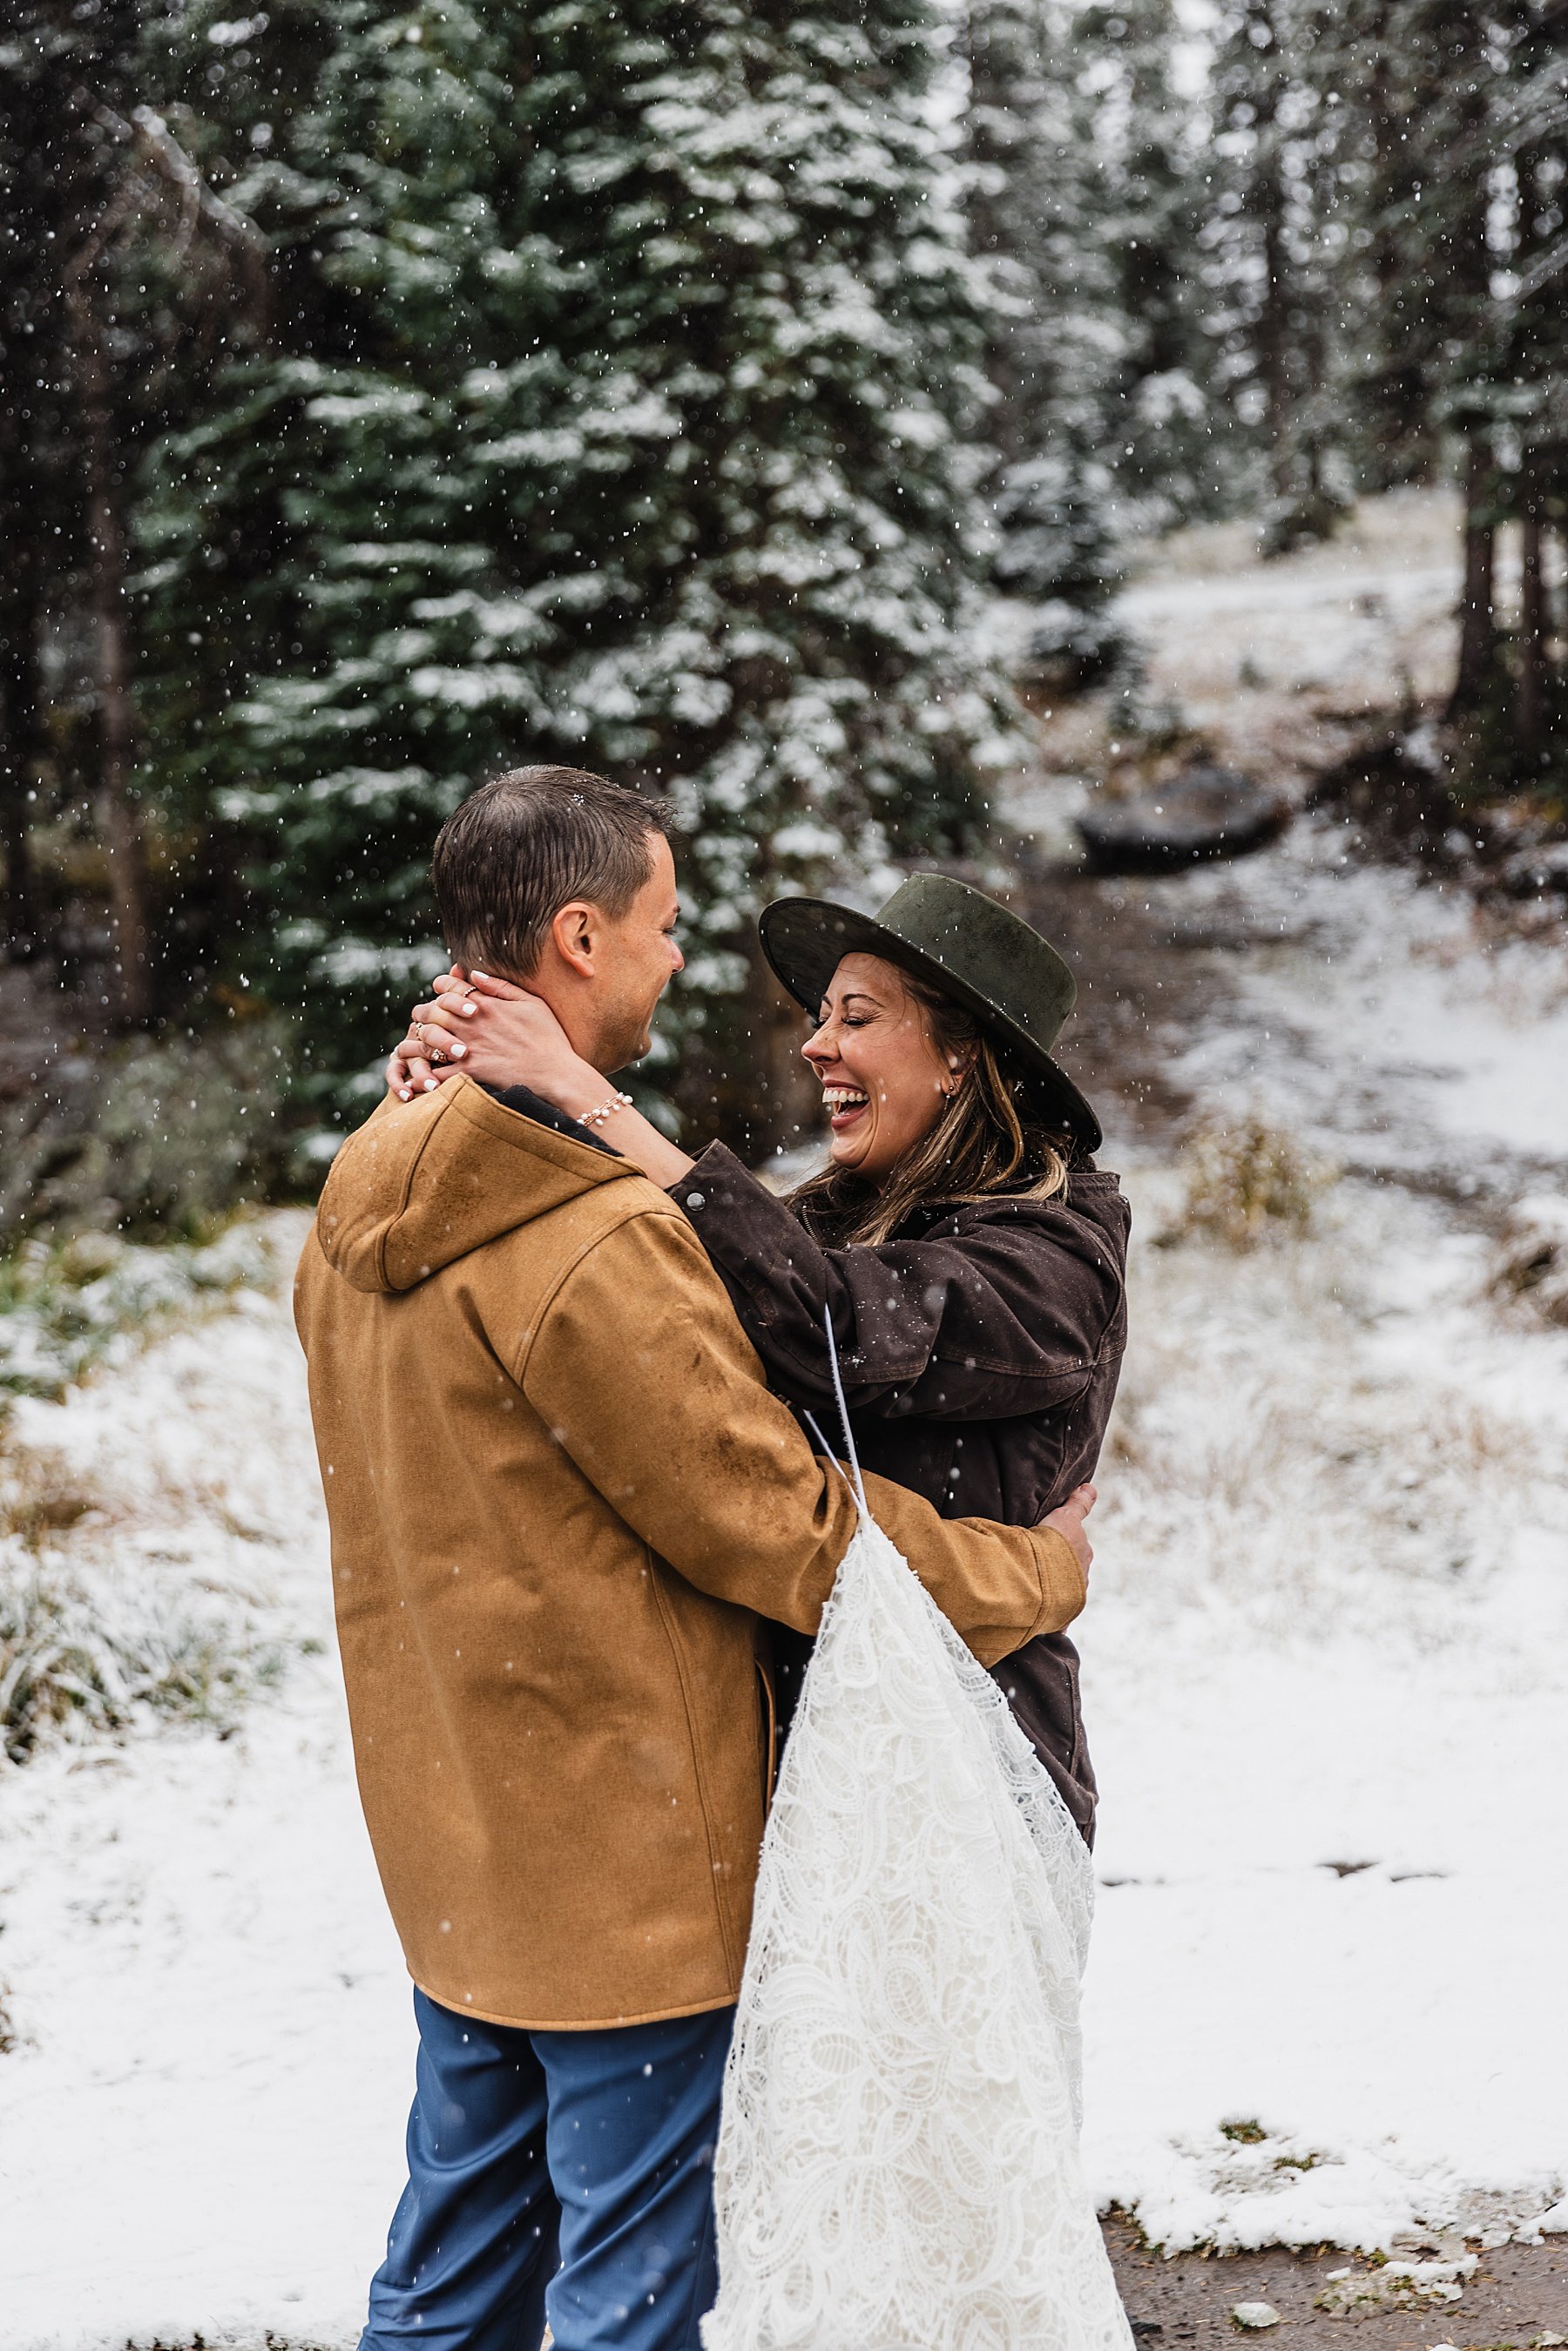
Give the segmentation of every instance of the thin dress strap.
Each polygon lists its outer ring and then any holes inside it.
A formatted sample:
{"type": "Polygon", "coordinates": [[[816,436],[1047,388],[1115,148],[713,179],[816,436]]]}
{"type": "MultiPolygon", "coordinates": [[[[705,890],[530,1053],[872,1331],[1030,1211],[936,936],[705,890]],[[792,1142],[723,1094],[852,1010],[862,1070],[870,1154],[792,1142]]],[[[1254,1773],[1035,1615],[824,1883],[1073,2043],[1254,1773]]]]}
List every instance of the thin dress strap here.
{"type": "MultiPolygon", "coordinates": [[[[871,1516],[850,1421],[830,1306],[824,1311],[824,1325],[834,1391],[845,1447],[851,1467],[852,1489],[862,1518],[871,1516]]],[[[836,1462],[836,1456],[825,1439],[814,1416],[803,1412],[802,1416],[823,1454],[836,1462]]]]}

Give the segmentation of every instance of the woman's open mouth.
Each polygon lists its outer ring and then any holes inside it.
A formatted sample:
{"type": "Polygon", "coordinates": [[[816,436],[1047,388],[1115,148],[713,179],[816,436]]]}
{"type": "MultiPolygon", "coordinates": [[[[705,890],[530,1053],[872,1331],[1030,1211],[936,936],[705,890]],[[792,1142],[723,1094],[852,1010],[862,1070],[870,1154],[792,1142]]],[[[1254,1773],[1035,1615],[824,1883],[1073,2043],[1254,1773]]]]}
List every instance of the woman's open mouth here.
{"type": "Polygon", "coordinates": [[[836,1133],[843,1132],[869,1108],[869,1096],[859,1089],[837,1085],[824,1087],[822,1099],[831,1129],[836,1133]]]}

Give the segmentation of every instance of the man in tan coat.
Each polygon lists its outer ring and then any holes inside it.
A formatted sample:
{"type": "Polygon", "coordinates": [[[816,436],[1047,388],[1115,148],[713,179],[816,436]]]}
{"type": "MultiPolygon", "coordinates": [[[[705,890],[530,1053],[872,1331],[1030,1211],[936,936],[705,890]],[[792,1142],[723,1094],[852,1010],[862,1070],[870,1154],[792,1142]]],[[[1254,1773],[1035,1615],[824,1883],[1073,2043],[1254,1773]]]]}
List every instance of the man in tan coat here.
{"type": "MultiPolygon", "coordinates": [[[[298,1306],[331,1529],[337,1609],[361,1790],[379,1866],[415,1986],[422,2048],[405,2190],[373,2288],[362,2351],[416,2341],[449,2351],[536,2351],[548,2315],[559,2350],[693,2351],[713,2290],[709,2167],[772,1765],[766,1619],[814,1631],[855,1520],[850,1488],[769,1394],[722,1287],[680,1209],[597,1134],[612,1106],[579,1123],[517,1092],[498,1097],[460,1077],[404,1103],[390,1100],[342,1148],[298,1270],[298,1306]]],[[[437,843],[435,883],[454,957],[525,980],[549,1000],[583,1057],[612,1071],[646,1050],[653,1007],[679,960],[671,854],[652,807],[597,778],[526,769],[471,796],[437,843]]],[[[1028,1531],[941,1518],[921,1499],[871,1479],[870,1506],[977,1655],[988,1664],[1077,1614],[1085,1589],[1075,1520],[1028,1531]]]]}

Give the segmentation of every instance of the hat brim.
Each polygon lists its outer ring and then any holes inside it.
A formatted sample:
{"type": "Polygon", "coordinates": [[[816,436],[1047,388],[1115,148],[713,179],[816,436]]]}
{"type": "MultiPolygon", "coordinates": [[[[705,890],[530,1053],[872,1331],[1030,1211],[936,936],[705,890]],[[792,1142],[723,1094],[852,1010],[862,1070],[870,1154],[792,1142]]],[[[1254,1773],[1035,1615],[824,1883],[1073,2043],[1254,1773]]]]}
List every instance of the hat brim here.
{"type": "Polygon", "coordinates": [[[852,952],[876,955],[919,977],[973,1013],[1017,1065],[1038,1081],[1044,1106],[1092,1153],[1099,1149],[1103,1134],[1095,1113],[1066,1072],[1019,1023],[937,957],[902,938],[873,917],[832,903],[802,896],[774,901],[758,918],[761,943],[768,963],[789,993],[814,1018],[819,1012],[840,961],[852,952]]]}

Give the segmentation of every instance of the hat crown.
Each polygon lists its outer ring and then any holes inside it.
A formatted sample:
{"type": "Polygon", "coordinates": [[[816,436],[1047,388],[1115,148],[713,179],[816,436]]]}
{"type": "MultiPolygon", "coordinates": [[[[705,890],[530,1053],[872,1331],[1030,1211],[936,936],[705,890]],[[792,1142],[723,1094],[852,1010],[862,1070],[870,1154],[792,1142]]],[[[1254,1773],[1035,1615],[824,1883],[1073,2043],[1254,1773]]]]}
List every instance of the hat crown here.
{"type": "Polygon", "coordinates": [[[875,920],[886,931],[938,964],[966,988],[980,995],[998,1012],[1025,1030],[1042,1050],[1049,1052],[1075,1004],[1077,985],[1066,962],[1028,923],[970,885],[939,873],[918,873],[904,883],[880,910],[875,920]]]}

